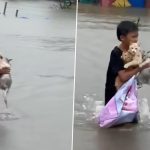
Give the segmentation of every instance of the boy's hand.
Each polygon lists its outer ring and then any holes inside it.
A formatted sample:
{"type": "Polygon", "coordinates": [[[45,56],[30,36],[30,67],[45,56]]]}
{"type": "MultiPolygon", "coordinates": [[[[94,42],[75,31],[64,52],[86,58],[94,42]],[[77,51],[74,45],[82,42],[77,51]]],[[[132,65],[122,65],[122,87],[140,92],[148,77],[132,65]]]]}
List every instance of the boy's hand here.
{"type": "Polygon", "coordinates": [[[1,70],[0,68],[0,72],[1,76],[3,74],[10,74],[10,68],[2,68],[1,70]]]}
{"type": "Polygon", "coordinates": [[[145,64],[144,67],[143,65],[141,69],[143,70],[149,68],[150,68],[150,63],[145,64]]]}

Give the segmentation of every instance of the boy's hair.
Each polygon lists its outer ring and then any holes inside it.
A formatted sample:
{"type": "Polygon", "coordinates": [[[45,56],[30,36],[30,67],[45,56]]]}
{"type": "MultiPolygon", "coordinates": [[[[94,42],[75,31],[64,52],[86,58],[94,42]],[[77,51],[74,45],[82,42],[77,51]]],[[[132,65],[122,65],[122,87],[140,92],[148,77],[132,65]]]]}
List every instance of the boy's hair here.
{"type": "Polygon", "coordinates": [[[129,21],[122,21],[117,27],[117,37],[119,41],[121,41],[120,36],[122,35],[126,36],[128,33],[133,32],[138,32],[138,25],[136,23],[129,21]]]}

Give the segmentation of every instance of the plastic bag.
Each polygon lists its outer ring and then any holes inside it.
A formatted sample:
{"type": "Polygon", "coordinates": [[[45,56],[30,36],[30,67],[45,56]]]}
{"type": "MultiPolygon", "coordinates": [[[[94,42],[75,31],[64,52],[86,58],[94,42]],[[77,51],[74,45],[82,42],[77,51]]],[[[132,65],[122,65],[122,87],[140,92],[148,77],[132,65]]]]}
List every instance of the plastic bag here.
{"type": "Polygon", "coordinates": [[[138,110],[137,92],[137,83],[134,75],[132,78],[125,83],[123,85],[117,92],[114,97],[111,98],[111,99],[100,113],[99,118],[99,123],[100,127],[107,128],[111,127],[115,125],[119,125],[119,124],[132,122],[133,120],[137,118],[138,110]]]}

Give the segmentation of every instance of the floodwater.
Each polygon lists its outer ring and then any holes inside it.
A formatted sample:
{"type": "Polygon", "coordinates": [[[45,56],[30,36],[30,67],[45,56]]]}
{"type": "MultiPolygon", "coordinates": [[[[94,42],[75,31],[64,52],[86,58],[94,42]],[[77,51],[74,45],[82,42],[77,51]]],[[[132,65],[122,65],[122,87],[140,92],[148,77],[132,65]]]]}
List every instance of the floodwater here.
{"type": "Polygon", "coordinates": [[[11,71],[12,75],[13,83],[8,96],[8,107],[18,118],[14,120],[10,120],[0,121],[0,150],[46,150],[53,149],[70,150],[71,146],[72,128],[73,93],[74,71],[75,22],[76,18],[75,10],[71,9],[66,9],[62,10],[57,2],[49,1],[13,1],[9,0],[6,12],[6,16],[2,15],[4,5],[4,1],[0,1],[0,13],[1,11],[0,20],[0,52],[5,56],[14,60],[11,63],[12,67],[11,71]],[[17,8],[19,11],[17,19],[15,16],[15,12],[17,8]]]}
{"type": "MultiPolygon", "coordinates": [[[[106,129],[101,129],[98,125],[96,121],[93,117],[94,112],[96,107],[95,102],[103,108],[104,98],[104,90],[106,78],[106,73],[110,55],[111,50],[117,45],[119,44],[116,35],[116,26],[120,21],[125,20],[137,21],[137,17],[141,17],[140,26],[140,35],[139,39],[141,43],[141,47],[145,50],[149,50],[150,48],[149,42],[150,28],[150,10],[142,9],[122,9],[108,8],[104,9],[94,6],[79,5],[78,24],[76,57],[77,57],[75,93],[74,116],[74,150],[115,150],[129,150],[133,149],[142,150],[140,149],[148,150],[150,146],[149,140],[150,136],[150,125],[148,121],[144,124],[128,124],[114,128],[106,129]]],[[[150,103],[150,85],[144,85],[139,91],[139,98],[147,98],[150,103]]]]}

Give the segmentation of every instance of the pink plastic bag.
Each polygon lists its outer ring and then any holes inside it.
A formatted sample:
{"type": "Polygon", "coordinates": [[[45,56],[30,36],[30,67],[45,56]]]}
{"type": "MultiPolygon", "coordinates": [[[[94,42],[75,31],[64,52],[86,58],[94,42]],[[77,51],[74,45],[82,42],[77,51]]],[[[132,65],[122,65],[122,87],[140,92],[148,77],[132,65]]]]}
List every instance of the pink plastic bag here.
{"type": "Polygon", "coordinates": [[[137,83],[135,77],[133,77],[123,85],[117,92],[113,98],[109,101],[100,114],[98,119],[100,127],[109,128],[107,127],[112,127],[112,126],[124,123],[131,122],[137,117],[138,111],[137,91],[137,83]]]}

